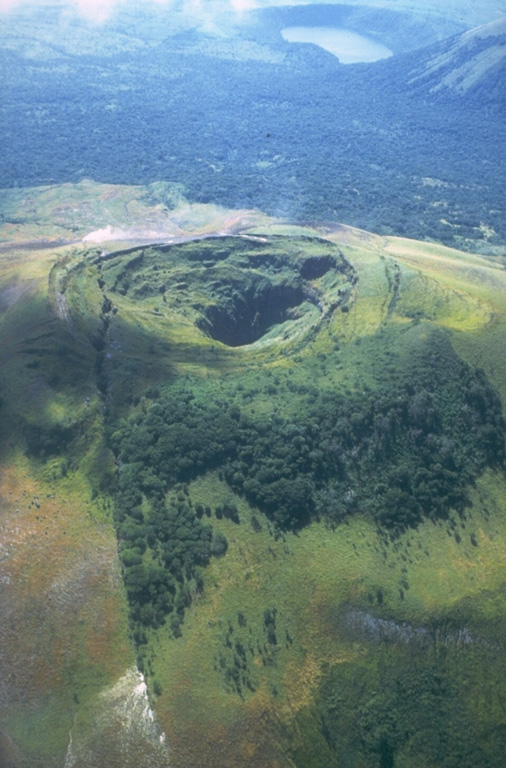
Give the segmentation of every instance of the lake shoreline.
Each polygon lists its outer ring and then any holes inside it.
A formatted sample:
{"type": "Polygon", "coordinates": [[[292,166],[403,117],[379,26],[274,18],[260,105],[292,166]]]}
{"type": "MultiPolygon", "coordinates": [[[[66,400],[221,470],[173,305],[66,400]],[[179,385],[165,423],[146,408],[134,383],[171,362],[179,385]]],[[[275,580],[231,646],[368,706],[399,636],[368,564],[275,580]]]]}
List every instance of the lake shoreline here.
{"type": "Polygon", "coordinates": [[[285,41],[297,43],[310,43],[315,44],[337,57],[342,64],[371,63],[382,59],[391,57],[393,53],[389,48],[381,43],[365,36],[344,28],[332,27],[316,27],[292,26],[281,29],[281,35],[285,41]]]}

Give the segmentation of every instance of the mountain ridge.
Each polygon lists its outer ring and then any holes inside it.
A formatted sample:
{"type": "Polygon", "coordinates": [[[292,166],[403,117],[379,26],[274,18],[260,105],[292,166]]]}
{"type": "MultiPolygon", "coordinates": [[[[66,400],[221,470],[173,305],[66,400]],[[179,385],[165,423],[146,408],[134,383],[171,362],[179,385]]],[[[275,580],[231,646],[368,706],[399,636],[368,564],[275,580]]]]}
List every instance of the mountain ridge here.
{"type": "MultiPolygon", "coordinates": [[[[73,43],[76,32],[68,35],[69,51],[62,60],[41,58],[33,45],[33,29],[27,51],[35,55],[25,59],[4,49],[5,76],[0,114],[4,124],[1,160],[5,186],[47,184],[91,178],[124,184],[180,182],[188,199],[201,203],[215,202],[230,208],[254,208],[299,221],[341,221],[371,231],[430,239],[454,246],[498,254],[504,249],[505,225],[500,211],[504,158],[501,77],[493,89],[486,84],[463,95],[446,87],[431,93],[445,72],[430,75],[437,80],[408,81],[421,72],[432,49],[403,53],[373,64],[341,65],[336,57],[314,45],[287,43],[279,34],[283,21],[278,22],[242,28],[229,39],[187,31],[134,50],[129,47],[113,56],[81,55],[73,43]],[[64,96],[72,79],[72,99],[64,96]]],[[[493,37],[478,41],[488,46],[493,37]]]]}
{"type": "MultiPolygon", "coordinates": [[[[1,587],[11,620],[0,627],[3,650],[1,711],[4,751],[14,768],[87,767],[180,766],[313,766],[316,756],[325,768],[345,752],[359,765],[380,764],[381,729],[400,765],[412,766],[406,755],[438,754],[440,739],[467,768],[471,760],[499,768],[504,752],[499,748],[503,609],[504,475],[500,467],[485,468],[467,489],[465,506],[388,534],[353,477],[355,462],[395,443],[395,419],[408,418],[415,443],[429,424],[445,467],[425,470],[448,473],[448,483],[467,450],[462,442],[459,456],[438,432],[437,398],[473,419],[493,411],[485,380],[505,399],[504,270],[493,260],[421,242],[374,235],[348,227],[303,228],[251,211],[228,211],[212,206],[188,206],[175,187],[125,188],[89,183],[12,192],[11,220],[1,226],[3,242],[17,243],[16,259],[5,249],[0,255],[2,399],[2,538],[1,587]],[[298,286],[298,264],[306,284],[284,317],[267,318],[264,335],[232,347],[209,332],[212,306],[242,324],[242,296],[255,287],[258,313],[270,284],[298,286]],[[320,487],[314,498],[321,508],[336,511],[332,524],[316,517],[293,532],[284,525],[295,505],[271,505],[275,494],[294,486],[299,507],[307,497],[307,473],[323,463],[339,469],[333,487],[320,487]],[[442,376],[435,359],[414,383],[426,391],[404,392],[408,411],[402,418],[402,378],[426,351],[460,370],[448,387],[430,389],[442,376]],[[409,710],[426,736],[423,749],[408,727],[397,737],[381,714],[388,699],[397,717],[409,710]],[[92,231],[114,237],[116,227],[122,239],[24,250],[24,244],[51,235],[84,239],[92,231]],[[457,736],[434,730],[431,711],[449,700],[457,736]],[[144,220],[166,238],[186,236],[183,244],[149,245],[138,225],[144,220]],[[131,728],[124,707],[145,711],[148,694],[155,726],[131,728]],[[373,419],[382,442],[371,443],[368,411],[360,406],[371,396],[386,412],[373,419]],[[317,405],[326,402],[325,430],[339,424],[338,434],[318,441],[317,405]],[[225,463],[220,464],[211,437],[222,422],[228,425],[228,439],[218,441],[225,463]],[[462,402],[452,387],[475,370],[462,402]],[[485,712],[474,703],[484,684],[492,692],[485,712]],[[280,476],[296,461],[298,484],[280,476]],[[450,663],[436,654],[441,637],[450,663]],[[436,678],[443,680],[449,694],[437,694],[436,678]],[[340,471],[347,471],[347,489],[339,488],[340,471]],[[379,653],[386,677],[376,677],[379,653]],[[425,673],[414,675],[412,654],[425,673]],[[354,693],[349,679],[367,683],[354,693]],[[162,450],[176,440],[167,461],[162,450]],[[353,434],[356,456],[345,441],[353,434]],[[363,726],[366,711],[375,727],[363,726]],[[465,686],[456,670],[464,665],[465,686]],[[140,465],[150,455],[150,470],[140,465]]],[[[409,491],[409,467],[389,470],[390,484],[409,491]]]]}
{"type": "Polygon", "coordinates": [[[506,65],[506,17],[465,32],[441,44],[436,44],[421,63],[408,74],[408,85],[420,83],[428,87],[430,93],[434,94],[444,89],[474,98],[478,96],[487,103],[496,100],[501,106],[504,102],[504,89],[500,87],[504,81],[506,65]]]}

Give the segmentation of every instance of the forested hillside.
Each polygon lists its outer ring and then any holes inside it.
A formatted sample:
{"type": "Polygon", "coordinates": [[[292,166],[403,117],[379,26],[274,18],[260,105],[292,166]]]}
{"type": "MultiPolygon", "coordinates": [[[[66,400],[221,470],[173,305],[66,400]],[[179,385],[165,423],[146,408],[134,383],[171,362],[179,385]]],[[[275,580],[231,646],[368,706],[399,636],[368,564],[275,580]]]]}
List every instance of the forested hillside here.
{"type": "MultiPolygon", "coordinates": [[[[400,54],[389,60],[366,65],[341,66],[337,58],[317,47],[285,42],[279,33],[293,13],[277,9],[255,15],[255,22],[235,29],[223,38],[185,30],[144,46],[135,38],[111,55],[102,51],[79,53],[79,36],[71,49],[46,44],[40,59],[18,44],[3,51],[2,118],[2,176],[4,186],[48,184],[86,178],[115,183],[134,184],[165,180],[183,183],[189,199],[235,207],[252,207],[300,221],[342,221],[374,231],[429,239],[470,249],[492,250],[506,239],[501,206],[506,144],[502,90],[485,80],[479,89],[460,94],[448,88],[432,92],[437,81],[417,80],[414,72],[429,55],[424,49],[400,54]]],[[[389,33],[405,51],[410,34],[415,39],[419,28],[390,12],[389,33]]],[[[390,43],[382,13],[361,17],[356,11],[343,14],[351,25],[379,23],[390,43]]],[[[493,46],[491,37],[479,42],[481,46],[493,46]]],[[[425,28],[426,39],[434,32],[425,28]]]]}

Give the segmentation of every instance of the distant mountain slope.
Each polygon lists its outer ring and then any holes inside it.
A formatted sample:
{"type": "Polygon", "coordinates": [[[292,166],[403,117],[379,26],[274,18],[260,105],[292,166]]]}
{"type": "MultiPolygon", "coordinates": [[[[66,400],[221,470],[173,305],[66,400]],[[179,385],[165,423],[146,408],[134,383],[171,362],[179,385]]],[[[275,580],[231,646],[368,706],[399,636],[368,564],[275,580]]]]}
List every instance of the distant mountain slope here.
{"type": "MultiPolygon", "coordinates": [[[[506,12],[506,5],[503,0],[456,0],[446,0],[442,2],[438,0],[348,0],[348,5],[359,6],[366,6],[373,9],[390,10],[401,13],[411,14],[432,21],[442,23],[449,21],[470,28],[483,24],[498,17],[506,12]]],[[[334,0],[319,0],[325,3],[332,3],[334,0]]]]}
{"type": "Polygon", "coordinates": [[[487,100],[499,100],[502,104],[506,97],[506,17],[501,19],[468,31],[450,40],[435,45],[410,73],[409,84],[422,83],[433,93],[446,89],[462,94],[478,91],[487,100]]]}
{"type": "MultiPolygon", "coordinates": [[[[379,233],[431,239],[461,248],[502,255],[506,241],[506,222],[502,210],[506,161],[501,64],[484,69],[480,86],[467,89],[465,115],[460,91],[440,85],[466,64],[464,60],[473,44],[478,52],[500,43],[500,36],[469,33],[423,49],[406,51],[409,29],[417,40],[419,28],[410,27],[403,15],[336,5],[330,17],[336,26],[346,26],[387,44],[398,55],[372,64],[342,65],[337,58],[315,45],[288,43],[279,34],[285,24],[302,23],[303,8],[267,10],[258,14],[259,24],[242,27],[229,37],[198,29],[180,31],[161,20],[157,37],[144,15],[133,16],[129,31],[123,22],[92,30],[83,24],[54,26],[65,44],[54,44],[53,14],[47,11],[32,28],[27,18],[18,31],[5,25],[0,59],[4,76],[0,85],[0,175],[5,188],[77,182],[86,178],[106,183],[137,184],[170,181],[183,185],[188,200],[237,208],[255,208],[300,222],[343,222],[379,233]],[[385,18],[397,23],[396,42],[383,36],[385,18]]],[[[308,11],[308,23],[321,23],[322,9],[308,11]]]]}

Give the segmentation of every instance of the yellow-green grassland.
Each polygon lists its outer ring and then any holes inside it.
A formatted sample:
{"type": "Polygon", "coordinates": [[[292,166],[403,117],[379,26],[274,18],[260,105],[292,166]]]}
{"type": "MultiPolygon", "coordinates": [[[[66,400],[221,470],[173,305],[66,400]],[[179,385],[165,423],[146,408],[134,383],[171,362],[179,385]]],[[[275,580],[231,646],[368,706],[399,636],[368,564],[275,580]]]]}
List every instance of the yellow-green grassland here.
{"type": "Polygon", "coordinates": [[[464,253],[431,243],[375,235],[348,227],[304,228],[260,214],[187,203],[179,186],[121,187],[84,183],[8,192],[0,238],[0,584],[3,619],[0,628],[0,764],[14,768],[316,768],[501,768],[506,746],[506,487],[503,414],[506,395],[506,271],[499,259],[464,253]]]}

